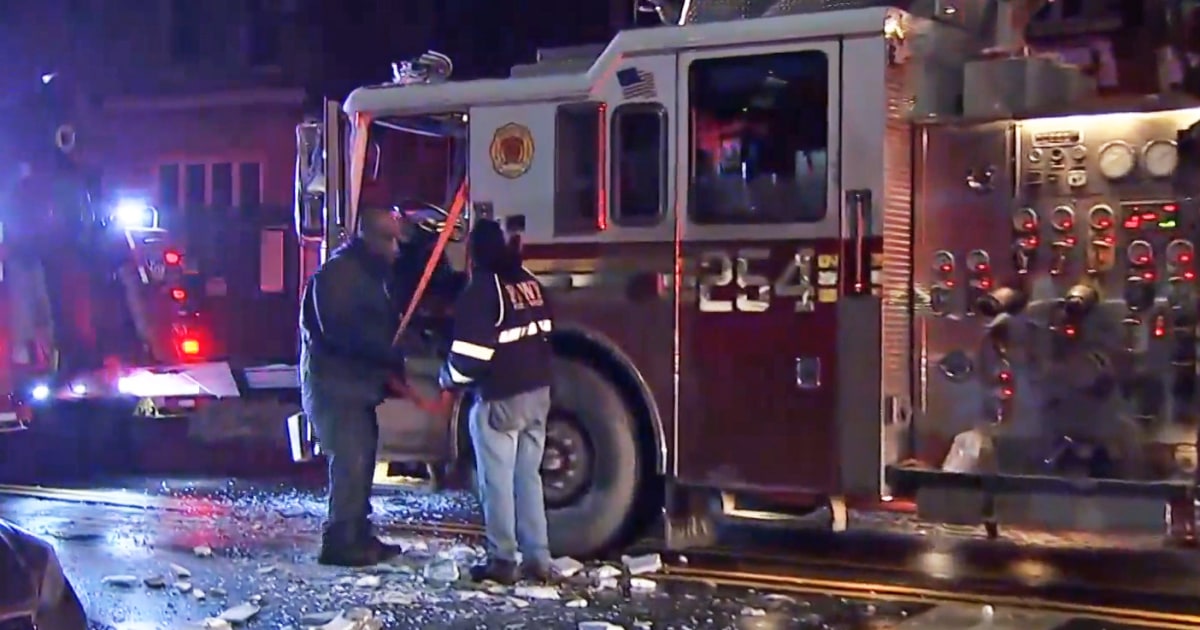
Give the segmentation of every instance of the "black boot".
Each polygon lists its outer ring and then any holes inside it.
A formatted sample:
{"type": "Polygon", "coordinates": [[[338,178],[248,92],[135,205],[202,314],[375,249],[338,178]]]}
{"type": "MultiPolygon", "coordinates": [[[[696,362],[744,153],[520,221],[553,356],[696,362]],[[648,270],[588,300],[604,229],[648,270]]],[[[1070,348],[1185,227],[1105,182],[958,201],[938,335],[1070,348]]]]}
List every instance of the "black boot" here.
{"type": "Polygon", "coordinates": [[[520,574],[517,564],[512,561],[490,559],[483,563],[472,566],[469,573],[472,580],[476,582],[491,581],[504,585],[512,585],[518,581],[520,574]]]}
{"type": "Polygon", "coordinates": [[[364,529],[360,526],[349,526],[343,523],[327,524],[322,536],[322,544],[318,560],[318,564],[335,566],[358,567],[374,565],[387,559],[382,549],[371,542],[373,537],[364,537],[364,529]]]}
{"type": "Polygon", "coordinates": [[[549,564],[536,562],[526,562],[521,565],[521,573],[523,578],[530,581],[541,583],[552,583],[557,581],[557,577],[549,564]]]}
{"type": "Polygon", "coordinates": [[[379,562],[387,561],[402,554],[402,548],[398,545],[393,545],[384,542],[373,533],[373,528],[371,523],[367,520],[360,528],[359,534],[365,545],[372,549],[380,558],[379,562]]]}

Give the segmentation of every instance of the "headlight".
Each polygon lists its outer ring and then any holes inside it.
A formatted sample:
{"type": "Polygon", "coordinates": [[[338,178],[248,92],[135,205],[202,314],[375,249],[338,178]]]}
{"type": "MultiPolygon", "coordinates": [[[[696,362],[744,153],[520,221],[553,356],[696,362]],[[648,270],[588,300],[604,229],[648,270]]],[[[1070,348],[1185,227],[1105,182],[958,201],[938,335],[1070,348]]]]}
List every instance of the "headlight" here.
{"type": "Polygon", "coordinates": [[[126,229],[147,228],[157,227],[158,219],[157,211],[145,201],[137,200],[123,200],[116,205],[113,215],[116,224],[126,229]]]}
{"type": "Polygon", "coordinates": [[[33,400],[39,402],[47,400],[51,393],[50,387],[44,384],[38,384],[31,389],[30,393],[33,400]]]}

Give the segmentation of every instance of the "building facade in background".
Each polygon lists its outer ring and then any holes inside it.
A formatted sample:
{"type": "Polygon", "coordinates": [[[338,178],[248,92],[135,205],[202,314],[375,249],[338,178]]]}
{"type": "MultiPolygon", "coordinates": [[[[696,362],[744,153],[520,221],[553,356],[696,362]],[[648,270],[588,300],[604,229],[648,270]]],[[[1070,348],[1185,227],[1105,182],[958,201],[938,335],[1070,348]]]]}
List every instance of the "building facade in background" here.
{"type": "Polygon", "coordinates": [[[0,96],[52,72],[74,95],[78,159],[95,172],[103,204],[130,198],[146,199],[159,209],[164,224],[184,240],[187,264],[203,278],[204,298],[218,344],[213,353],[229,356],[239,352],[285,357],[295,353],[291,336],[255,334],[259,330],[280,329],[279,320],[295,321],[293,246],[289,248],[295,125],[303,116],[307,88],[319,70],[319,28],[311,13],[316,4],[302,0],[53,0],[5,0],[0,3],[0,54],[7,60],[0,72],[0,96]]]}

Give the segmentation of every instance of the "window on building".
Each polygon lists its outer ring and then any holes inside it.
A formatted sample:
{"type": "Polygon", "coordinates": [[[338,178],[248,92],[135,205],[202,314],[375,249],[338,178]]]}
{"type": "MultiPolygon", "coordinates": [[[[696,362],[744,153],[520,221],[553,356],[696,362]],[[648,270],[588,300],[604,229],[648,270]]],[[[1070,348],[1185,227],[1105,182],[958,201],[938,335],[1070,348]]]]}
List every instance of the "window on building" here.
{"type": "Polygon", "coordinates": [[[180,185],[180,166],[176,164],[166,164],[160,166],[158,170],[158,205],[164,209],[174,209],[180,207],[181,190],[180,185]]]}
{"type": "Polygon", "coordinates": [[[221,208],[238,207],[254,209],[262,205],[261,165],[256,162],[214,162],[216,163],[163,164],[158,167],[159,192],[158,201],[161,208],[203,207],[210,206],[221,208]]]}
{"type": "Polygon", "coordinates": [[[601,139],[604,131],[604,109],[603,104],[588,102],[561,105],[556,112],[554,219],[554,231],[558,234],[586,233],[595,232],[599,227],[602,200],[600,196],[604,145],[601,139]]]}
{"type": "Polygon", "coordinates": [[[254,209],[259,207],[262,202],[261,171],[260,164],[251,162],[239,164],[238,181],[238,196],[237,203],[239,207],[246,209],[254,209]]]}
{"type": "Polygon", "coordinates": [[[280,63],[282,44],[281,16],[276,13],[268,0],[247,0],[247,20],[245,26],[245,50],[249,65],[256,67],[266,67],[275,66],[280,63]]]}
{"type": "Polygon", "coordinates": [[[615,221],[621,224],[644,224],[657,222],[664,214],[666,197],[667,171],[666,157],[667,141],[667,114],[659,104],[624,104],[614,112],[612,123],[612,214],[615,221]]]}
{"type": "Polygon", "coordinates": [[[801,51],[775,54],[706,59],[693,62],[689,69],[690,128],[694,130],[691,140],[691,184],[689,194],[689,214],[692,221],[703,224],[770,224],[821,221],[826,213],[829,77],[828,59],[820,51],[801,51]]]}
{"type": "Polygon", "coordinates": [[[203,206],[207,204],[207,164],[190,164],[185,167],[184,174],[184,204],[186,207],[203,206]]]}
{"type": "Polygon", "coordinates": [[[200,61],[204,54],[204,27],[212,19],[207,14],[207,3],[194,0],[172,0],[169,9],[169,38],[171,59],[178,63],[187,63],[200,61]]]}
{"type": "Polygon", "coordinates": [[[228,208],[234,205],[233,165],[229,163],[216,163],[211,166],[212,198],[211,204],[217,207],[228,208]]]}

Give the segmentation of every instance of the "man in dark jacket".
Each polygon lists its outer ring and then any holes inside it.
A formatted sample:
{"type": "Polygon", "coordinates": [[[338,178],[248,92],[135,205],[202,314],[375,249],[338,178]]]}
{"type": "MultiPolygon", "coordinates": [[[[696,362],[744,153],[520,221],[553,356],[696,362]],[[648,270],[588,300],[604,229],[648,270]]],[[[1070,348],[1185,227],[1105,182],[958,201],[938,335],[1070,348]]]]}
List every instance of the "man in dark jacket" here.
{"type": "Polygon", "coordinates": [[[0,519],[0,630],[32,630],[36,628],[48,630],[86,630],[87,618],[78,597],[63,572],[62,567],[52,547],[32,534],[0,519]]]}
{"type": "Polygon", "coordinates": [[[439,383],[444,390],[472,388],[475,399],[469,414],[469,426],[485,519],[488,560],[470,571],[473,579],[511,584],[521,576],[515,559],[520,550],[526,577],[544,581],[551,577],[547,525],[540,468],[545,444],[547,417],[550,409],[551,353],[548,337],[554,324],[545,291],[536,278],[522,267],[518,253],[506,243],[502,229],[495,221],[483,220],[474,228],[468,240],[472,265],[470,282],[456,304],[453,340],[448,359],[440,374],[439,383]]]}
{"type": "Polygon", "coordinates": [[[304,290],[300,320],[301,338],[300,377],[303,410],[313,425],[329,463],[329,507],[319,560],[324,565],[363,566],[377,563],[397,554],[399,549],[383,543],[370,532],[370,498],[379,432],[375,409],[384,399],[393,379],[403,379],[404,356],[392,343],[399,316],[388,289],[397,252],[400,227],[397,217],[388,210],[368,209],[362,212],[357,237],[337,249],[314,275],[304,290]]]}

